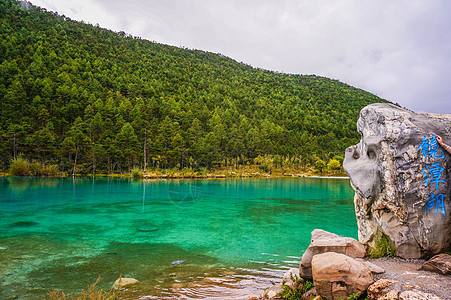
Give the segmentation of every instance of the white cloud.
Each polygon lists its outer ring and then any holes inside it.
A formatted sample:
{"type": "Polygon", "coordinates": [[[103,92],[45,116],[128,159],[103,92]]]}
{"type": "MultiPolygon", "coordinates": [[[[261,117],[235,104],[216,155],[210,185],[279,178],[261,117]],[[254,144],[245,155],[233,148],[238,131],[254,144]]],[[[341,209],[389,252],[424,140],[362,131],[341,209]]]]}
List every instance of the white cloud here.
{"type": "Polygon", "coordinates": [[[98,23],[100,26],[117,31],[124,30],[119,27],[118,20],[122,17],[112,15],[111,13],[103,9],[101,5],[94,0],[79,0],[75,1],[69,0],[32,0],[31,2],[35,5],[45,8],[50,11],[55,11],[60,14],[75,20],[81,20],[94,25],[98,23]]]}

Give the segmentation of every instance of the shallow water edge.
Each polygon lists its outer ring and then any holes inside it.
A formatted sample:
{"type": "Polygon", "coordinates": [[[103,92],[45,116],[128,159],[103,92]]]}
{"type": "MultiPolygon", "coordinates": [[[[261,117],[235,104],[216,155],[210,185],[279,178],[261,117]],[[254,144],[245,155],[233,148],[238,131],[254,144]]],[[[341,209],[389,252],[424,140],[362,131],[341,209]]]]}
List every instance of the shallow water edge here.
{"type": "Polygon", "coordinates": [[[347,180],[319,178],[266,178],[190,180],[76,179],[46,179],[0,178],[0,247],[7,249],[0,251],[0,298],[42,299],[51,287],[61,289],[70,294],[78,292],[101,276],[99,288],[108,289],[119,276],[136,278],[141,282],[122,296],[129,299],[172,298],[238,297],[251,294],[279,279],[288,268],[298,266],[300,258],[310,242],[310,232],[317,227],[342,235],[356,237],[357,230],[352,199],[354,193],[347,180]],[[174,266],[170,262],[187,259],[182,263],[174,266]]]}

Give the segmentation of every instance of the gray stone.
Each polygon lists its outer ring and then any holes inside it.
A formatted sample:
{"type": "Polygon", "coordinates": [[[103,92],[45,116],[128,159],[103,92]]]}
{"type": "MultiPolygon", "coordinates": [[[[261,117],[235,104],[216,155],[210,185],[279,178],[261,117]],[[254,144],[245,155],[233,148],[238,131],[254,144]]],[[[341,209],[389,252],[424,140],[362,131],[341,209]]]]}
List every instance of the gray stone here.
{"type": "Polygon", "coordinates": [[[404,258],[415,258],[428,257],[451,248],[451,155],[439,147],[434,155],[435,134],[440,135],[446,144],[451,144],[451,115],[429,114],[419,114],[388,104],[373,104],[362,108],[356,129],[362,134],[360,143],[347,149],[343,166],[351,180],[351,184],[356,192],[354,198],[358,227],[359,241],[368,246],[374,246],[376,233],[379,229],[392,240],[397,250],[397,255],[404,258]],[[444,169],[436,169],[436,173],[431,172],[434,165],[444,169]],[[422,147],[423,142],[430,143],[430,147],[422,147]],[[422,148],[427,150],[423,155],[422,148]]]}
{"type": "Polygon", "coordinates": [[[375,264],[368,261],[366,261],[362,259],[356,259],[356,260],[365,264],[370,270],[373,274],[380,274],[385,273],[385,269],[382,269],[384,268],[378,266],[375,264]]]}
{"type": "Polygon", "coordinates": [[[301,300],[311,300],[317,296],[318,295],[316,291],[316,288],[314,287],[312,288],[306,292],[301,296],[301,300]]]}
{"type": "Polygon", "coordinates": [[[113,285],[112,289],[122,288],[133,285],[139,282],[139,281],[133,278],[118,278],[113,285]]]}
{"type": "Polygon", "coordinates": [[[437,255],[433,257],[422,265],[420,269],[421,270],[429,271],[437,273],[444,275],[451,275],[451,255],[443,253],[437,255]]]}
{"type": "Polygon", "coordinates": [[[281,284],[278,284],[271,286],[268,290],[264,291],[261,296],[263,298],[272,299],[276,299],[278,294],[282,291],[283,287],[281,284]]]}
{"type": "Polygon", "coordinates": [[[370,262],[364,261],[366,262],[363,262],[370,270],[373,274],[380,274],[385,273],[385,270],[382,268],[370,262]]]}
{"type": "Polygon", "coordinates": [[[290,287],[293,287],[294,283],[293,279],[295,280],[300,278],[299,271],[299,269],[295,268],[291,268],[284,274],[283,279],[284,284],[290,287]]]}
{"type": "Polygon", "coordinates": [[[399,291],[390,289],[390,286],[395,284],[398,282],[385,279],[380,279],[368,287],[367,292],[368,298],[371,299],[397,300],[399,296],[399,291]]]}
{"type": "Polygon", "coordinates": [[[343,254],[330,252],[316,255],[312,258],[312,270],[314,286],[319,295],[330,300],[341,299],[347,299],[351,294],[360,293],[366,290],[374,281],[372,274],[368,267],[363,263],[343,254]]]}
{"type": "Polygon", "coordinates": [[[303,255],[300,264],[300,275],[302,278],[312,280],[312,275],[311,262],[313,257],[318,254],[329,252],[341,253],[354,258],[363,258],[365,255],[365,247],[358,241],[352,238],[344,237],[319,229],[314,229],[311,234],[311,243],[303,255]]]}

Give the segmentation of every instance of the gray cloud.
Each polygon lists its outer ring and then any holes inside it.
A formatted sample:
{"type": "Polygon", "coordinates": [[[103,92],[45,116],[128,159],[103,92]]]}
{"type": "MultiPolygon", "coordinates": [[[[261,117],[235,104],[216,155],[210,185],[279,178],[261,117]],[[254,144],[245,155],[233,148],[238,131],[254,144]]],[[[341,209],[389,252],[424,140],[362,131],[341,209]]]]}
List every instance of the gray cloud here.
{"type": "Polygon", "coordinates": [[[364,89],[415,111],[424,112],[451,113],[451,86],[448,82],[451,75],[451,2],[446,0],[402,0],[398,1],[324,0],[311,1],[303,0],[289,0],[273,1],[267,0],[229,1],[207,0],[131,0],[127,1],[107,0],[31,0],[34,4],[53,10],[77,20],[81,20],[117,31],[122,31],[162,43],[220,53],[260,68],[299,74],[315,74],[330,77],[364,89]]]}

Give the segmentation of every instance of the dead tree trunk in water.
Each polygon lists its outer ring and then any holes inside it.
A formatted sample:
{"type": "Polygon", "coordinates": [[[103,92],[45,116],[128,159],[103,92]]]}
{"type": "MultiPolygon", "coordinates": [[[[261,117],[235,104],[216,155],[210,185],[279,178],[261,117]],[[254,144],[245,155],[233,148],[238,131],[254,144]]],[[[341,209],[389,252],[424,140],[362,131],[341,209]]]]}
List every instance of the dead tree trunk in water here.
{"type": "Polygon", "coordinates": [[[79,145],[77,145],[76,150],[74,162],[73,172],[72,176],[73,174],[73,178],[75,176],[76,168],[77,161],[79,148],[79,145]]]}
{"type": "Polygon", "coordinates": [[[146,151],[147,135],[147,130],[145,129],[144,147],[144,172],[146,172],[146,166],[147,162],[146,157],[146,151]]]}

